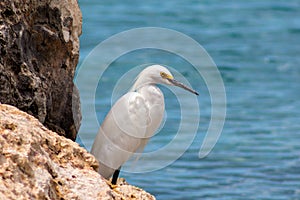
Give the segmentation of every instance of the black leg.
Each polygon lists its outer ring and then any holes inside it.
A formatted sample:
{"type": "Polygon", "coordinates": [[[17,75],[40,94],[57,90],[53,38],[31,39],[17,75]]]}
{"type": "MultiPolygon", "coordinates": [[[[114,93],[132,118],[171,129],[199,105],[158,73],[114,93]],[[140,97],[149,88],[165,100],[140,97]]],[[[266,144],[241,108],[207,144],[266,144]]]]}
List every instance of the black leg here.
{"type": "Polygon", "coordinates": [[[121,167],[115,171],[113,175],[111,183],[114,185],[116,185],[117,181],[120,171],[121,167]]]}

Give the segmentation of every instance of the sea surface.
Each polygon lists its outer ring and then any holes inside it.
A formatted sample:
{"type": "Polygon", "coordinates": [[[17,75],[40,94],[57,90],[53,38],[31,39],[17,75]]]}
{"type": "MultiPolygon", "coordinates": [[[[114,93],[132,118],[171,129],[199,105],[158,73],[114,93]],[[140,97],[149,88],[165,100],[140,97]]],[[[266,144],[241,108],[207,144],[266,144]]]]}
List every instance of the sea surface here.
{"type": "MultiPolygon", "coordinates": [[[[130,29],[144,27],[162,27],[178,31],[189,36],[202,45],[214,61],[220,72],[226,89],[227,105],[226,120],[221,136],[212,151],[207,157],[200,159],[198,155],[211,118],[211,101],[205,82],[196,75],[188,61],[170,53],[154,49],[138,50],[122,56],[112,63],[102,76],[96,91],[90,91],[89,78],[101,76],[92,69],[83,73],[88,73],[85,89],[80,91],[83,107],[93,107],[96,111],[97,119],[100,124],[111,107],[112,91],[115,85],[122,75],[133,67],[147,63],[160,63],[178,70],[200,94],[198,99],[201,116],[197,133],[192,143],[180,158],[171,164],[161,169],[145,173],[137,173],[121,172],[120,176],[125,178],[131,184],[138,186],[155,195],[157,199],[213,199],[217,200],[246,199],[268,199],[273,200],[300,199],[300,30],[300,0],[248,0],[223,0],[150,1],[78,0],[83,16],[83,28],[80,40],[80,66],[97,45],[113,35],[130,29]],[[95,92],[95,98],[86,99],[88,92],[95,92]]],[[[161,87],[165,95],[166,111],[165,126],[150,141],[144,152],[155,151],[170,142],[178,129],[181,117],[178,100],[168,88],[161,87]]],[[[79,136],[84,136],[84,147],[90,149],[99,126],[85,119],[80,130],[79,136]]],[[[185,93],[186,98],[191,98],[189,93],[185,93]]],[[[167,40],[170,44],[177,41],[167,40]]],[[[91,112],[84,115],[95,115],[91,112]]]]}

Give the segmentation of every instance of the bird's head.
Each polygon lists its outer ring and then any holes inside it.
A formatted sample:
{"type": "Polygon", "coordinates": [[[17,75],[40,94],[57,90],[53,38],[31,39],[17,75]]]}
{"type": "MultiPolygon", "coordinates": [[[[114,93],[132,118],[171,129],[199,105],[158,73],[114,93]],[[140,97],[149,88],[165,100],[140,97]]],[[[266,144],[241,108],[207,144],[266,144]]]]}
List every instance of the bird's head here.
{"type": "Polygon", "coordinates": [[[147,84],[160,84],[171,85],[175,86],[180,87],[197,95],[199,95],[196,91],[192,89],[180,82],[176,80],[168,69],[160,65],[151,65],[143,70],[138,76],[138,77],[133,87],[134,89],[138,89],[137,88],[147,84]]]}

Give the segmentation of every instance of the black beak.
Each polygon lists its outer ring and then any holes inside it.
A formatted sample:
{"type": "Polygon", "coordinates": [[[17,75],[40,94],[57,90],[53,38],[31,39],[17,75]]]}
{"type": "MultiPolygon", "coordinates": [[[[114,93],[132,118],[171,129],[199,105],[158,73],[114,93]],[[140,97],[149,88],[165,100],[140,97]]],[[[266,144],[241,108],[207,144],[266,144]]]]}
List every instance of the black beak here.
{"type": "Polygon", "coordinates": [[[192,89],[180,82],[174,79],[171,79],[167,78],[167,80],[168,80],[175,86],[181,87],[182,88],[196,95],[199,95],[199,93],[192,89]]]}

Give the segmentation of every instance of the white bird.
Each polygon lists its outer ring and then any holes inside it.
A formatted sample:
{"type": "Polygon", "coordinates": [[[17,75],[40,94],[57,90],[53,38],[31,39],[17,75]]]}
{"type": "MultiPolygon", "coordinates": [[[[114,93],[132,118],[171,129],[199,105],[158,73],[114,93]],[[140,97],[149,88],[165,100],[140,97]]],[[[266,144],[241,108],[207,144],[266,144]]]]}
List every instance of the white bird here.
{"type": "Polygon", "coordinates": [[[194,90],[175,80],[169,70],[162,66],[158,65],[151,65],[144,69],[138,76],[131,90],[120,98],[113,106],[107,115],[102,124],[94,141],[91,152],[99,162],[99,172],[104,178],[108,179],[113,175],[111,184],[116,184],[121,166],[138,150],[143,150],[149,139],[155,133],[162,123],[165,109],[163,94],[156,84],[163,84],[177,86],[189,91],[197,95],[199,94],[194,90]]]}

